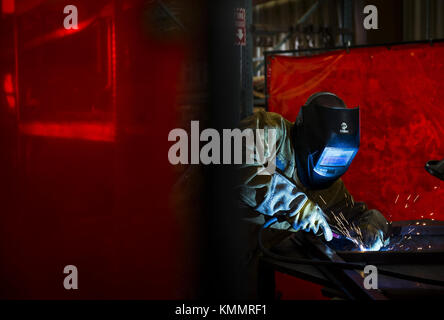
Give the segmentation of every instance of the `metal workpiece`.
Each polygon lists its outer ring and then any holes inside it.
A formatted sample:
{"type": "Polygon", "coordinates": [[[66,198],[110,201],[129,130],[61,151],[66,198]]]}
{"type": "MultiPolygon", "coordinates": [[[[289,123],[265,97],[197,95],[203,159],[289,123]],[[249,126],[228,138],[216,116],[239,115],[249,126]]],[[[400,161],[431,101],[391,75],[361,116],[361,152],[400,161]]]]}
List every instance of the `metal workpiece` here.
{"type": "Polygon", "coordinates": [[[346,269],[334,266],[322,265],[299,265],[295,263],[284,262],[264,257],[262,262],[267,264],[269,268],[325,286],[330,295],[335,291],[340,298],[352,300],[383,300],[440,297],[444,296],[444,286],[409,279],[409,277],[439,282],[444,280],[444,222],[428,220],[393,221],[390,233],[390,241],[379,251],[362,251],[352,243],[342,237],[335,237],[332,241],[327,242],[311,234],[305,233],[296,233],[272,250],[278,254],[318,261],[328,261],[338,263],[349,263],[363,266],[372,265],[378,269],[378,289],[366,289],[364,285],[365,274],[362,269],[346,269]],[[397,276],[389,276],[390,273],[397,276]]]}

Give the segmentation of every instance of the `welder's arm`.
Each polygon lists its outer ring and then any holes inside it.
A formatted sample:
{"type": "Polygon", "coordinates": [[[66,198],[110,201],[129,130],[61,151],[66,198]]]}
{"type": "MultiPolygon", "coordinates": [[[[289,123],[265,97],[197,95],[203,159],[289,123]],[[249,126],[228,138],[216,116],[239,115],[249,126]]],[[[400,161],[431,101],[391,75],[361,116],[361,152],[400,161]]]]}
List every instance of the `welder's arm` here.
{"type": "MultiPolygon", "coordinates": [[[[239,166],[239,172],[241,179],[239,189],[240,199],[243,204],[253,209],[260,214],[255,215],[250,221],[262,224],[272,217],[278,217],[278,223],[273,224],[272,228],[288,230],[289,231],[297,231],[301,229],[308,231],[312,230],[316,233],[319,229],[323,230],[325,236],[329,241],[332,237],[331,231],[321,209],[315,204],[291,181],[275,170],[269,170],[269,166],[259,159],[257,157],[254,143],[249,143],[243,145],[244,159],[251,159],[239,166]]],[[[283,142],[289,134],[286,120],[277,114],[262,112],[258,112],[243,120],[240,125],[241,130],[249,129],[256,130],[258,129],[275,130],[276,144],[274,148],[277,155],[283,147],[283,142]]],[[[273,156],[268,159],[273,161],[273,156]]],[[[264,140],[264,144],[268,141],[264,140]]]]}
{"type": "MultiPolygon", "coordinates": [[[[273,183],[272,181],[273,177],[272,173],[267,174],[262,160],[257,158],[256,147],[254,143],[247,143],[243,141],[242,149],[243,155],[243,161],[239,167],[239,174],[240,178],[239,185],[239,191],[241,203],[252,208],[257,208],[260,204],[264,202],[270,190],[273,183]]],[[[263,112],[258,112],[242,120],[239,126],[241,130],[249,129],[253,130],[276,129],[276,152],[279,152],[282,144],[283,138],[286,134],[286,127],[281,117],[271,114],[263,112]]]]}

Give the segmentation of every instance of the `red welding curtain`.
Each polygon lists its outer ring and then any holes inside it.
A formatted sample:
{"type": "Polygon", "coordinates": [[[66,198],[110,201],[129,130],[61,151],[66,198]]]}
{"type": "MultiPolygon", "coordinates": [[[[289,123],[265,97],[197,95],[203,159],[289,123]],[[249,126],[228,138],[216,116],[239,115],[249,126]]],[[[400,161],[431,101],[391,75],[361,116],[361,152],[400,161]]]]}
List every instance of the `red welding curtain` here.
{"type": "Polygon", "coordinates": [[[426,172],[424,166],[427,160],[444,158],[444,44],[427,45],[407,45],[353,49],[348,53],[344,50],[308,57],[269,56],[268,80],[269,100],[269,110],[281,114],[291,121],[295,120],[301,106],[311,94],[320,91],[331,91],[342,97],[349,107],[361,106],[361,148],[348,172],[342,178],[357,201],[366,201],[370,207],[379,209],[388,219],[395,220],[430,218],[444,220],[444,183],[426,172]]]}

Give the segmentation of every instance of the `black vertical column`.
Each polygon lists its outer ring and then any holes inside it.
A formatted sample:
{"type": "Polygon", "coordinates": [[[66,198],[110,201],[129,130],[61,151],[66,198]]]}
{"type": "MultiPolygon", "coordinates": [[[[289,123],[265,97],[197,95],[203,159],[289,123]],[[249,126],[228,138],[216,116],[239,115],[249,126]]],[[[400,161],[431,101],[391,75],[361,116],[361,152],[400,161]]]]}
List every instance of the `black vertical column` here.
{"type": "Polygon", "coordinates": [[[353,29],[353,4],[352,0],[343,0],[343,30],[344,28],[343,43],[345,45],[352,45],[353,29]]]}
{"type": "MultiPolygon", "coordinates": [[[[242,268],[242,248],[246,243],[241,232],[240,215],[236,200],[235,190],[236,180],[236,171],[232,165],[224,164],[204,166],[205,188],[201,198],[205,201],[204,206],[202,230],[202,261],[200,279],[200,298],[211,299],[236,299],[245,297],[245,287],[242,283],[245,278],[245,272],[242,268]]],[[[236,2],[231,0],[207,1],[208,9],[208,26],[207,30],[208,48],[209,84],[208,126],[217,129],[221,134],[223,129],[231,129],[237,126],[240,119],[241,93],[242,87],[240,79],[240,48],[235,43],[235,22],[236,2]]]]}

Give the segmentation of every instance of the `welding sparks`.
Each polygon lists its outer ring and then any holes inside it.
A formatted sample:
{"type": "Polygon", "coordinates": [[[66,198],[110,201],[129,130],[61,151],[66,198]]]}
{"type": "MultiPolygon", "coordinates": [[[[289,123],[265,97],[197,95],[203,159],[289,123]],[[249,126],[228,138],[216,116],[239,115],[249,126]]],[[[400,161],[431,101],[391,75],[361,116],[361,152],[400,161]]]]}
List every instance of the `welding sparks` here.
{"type": "Polygon", "coordinates": [[[319,198],[323,201],[326,206],[327,204],[326,202],[321,195],[319,195],[319,198]]]}
{"type": "Polygon", "coordinates": [[[419,193],[415,198],[413,202],[415,203],[419,197],[419,193]]]}
{"type": "Polygon", "coordinates": [[[337,216],[332,210],[333,217],[337,223],[336,225],[339,232],[348,239],[357,245],[361,251],[366,251],[363,239],[363,236],[360,228],[358,227],[353,223],[350,224],[341,211],[337,216]],[[350,231],[354,231],[354,235],[351,234],[350,231]]]}
{"type": "Polygon", "coordinates": [[[408,201],[410,199],[411,195],[411,194],[407,197],[406,201],[408,201]]]}
{"type": "Polygon", "coordinates": [[[398,194],[395,200],[395,204],[396,204],[399,198],[399,194],[398,194]]]}
{"type": "Polygon", "coordinates": [[[394,238],[390,240],[395,240],[395,241],[391,241],[389,245],[381,249],[383,251],[401,250],[406,251],[426,251],[431,249],[433,247],[429,244],[424,244],[421,246],[413,245],[417,241],[416,236],[420,236],[422,234],[417,231],[416,225],[427,225],[421,221],[422,222],[416,221],[415,225],[411,225],[408,229],[406,234],[402,235],[397,241],[394,238]],[[413,237],[410,235],[413,231],[413,237]],[[413,243],[409,242],[413,240],[413,243]]]}

